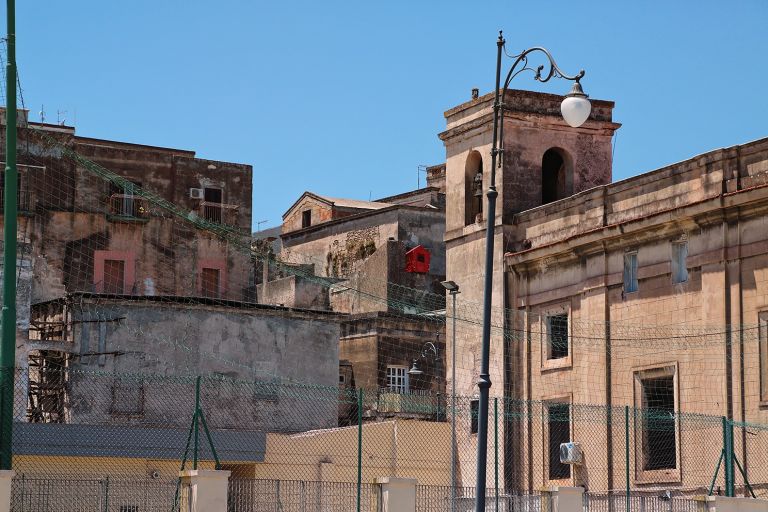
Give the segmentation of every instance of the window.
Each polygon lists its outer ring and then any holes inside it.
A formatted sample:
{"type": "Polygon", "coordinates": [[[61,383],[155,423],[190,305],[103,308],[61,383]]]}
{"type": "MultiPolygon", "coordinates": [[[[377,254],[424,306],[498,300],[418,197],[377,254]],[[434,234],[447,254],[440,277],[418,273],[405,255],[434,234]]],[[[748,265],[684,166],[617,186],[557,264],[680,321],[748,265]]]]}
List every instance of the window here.
{"type": "Polygon", "coordinates": [[[541,204],[546,204],[561,199],[570,195],[568,175],[566,168],[566,162],[560,150],[552,148],[544,153],[542,160],[542,191],[541,204]]]}
{"type": "Polygon", "coordinates": [[[222,203],[223,193],[221,189],[217,188],[204,188],[203,217],[205,220],[220,224],[222,221],[222,203]]]}
{"type": "Polygon", "coordinates": [[[638,268],[637,251],[625,253],[624,258],[623,286],[625,293],[630,293],[638,291],[638,268]]]}
{"type": "Polygon", "coordinates": [[[202,268],[201,275],[201,292],[204,297],[215,298],[220,298],[220,269],[216,268],[202,268]]]}
{"type": "Polygon", "coordinates": [[[345,376],[346,375],[340,374],[339,377],[339,384],[345,384],[346,381],[345,376]]]}
{"type": "Polygon", "coordinates": [[[311,226],[311,210],[304,210],[302,213],[302,228],[306,228],[311,226]]]}
{"type": "Polygon", "coordinates": [[[408,393],[409,388],[408,375],[408,368],[403,366],[388,366],[386,375],[387,381],[387,387],[390,392],[403,394],[408,393]]]}
{"type": "Polygon", "coordinates": [[[547,316],[547,360],[566,358],[569,352],[568,319],[568,313],[547,316]]]}
{"type": "Polygon", "coordinates": [[[482,221],[483,207],[483,162],[480,153],[476,151],[471,151],[466,161],[465,168],[465,225],[467,226],[477,222],[482,221]]]}
{"type": "Polygon", "coordinates": [[[640,481],[649,482],[660,481],[669,482],[671,477],[678,481],[681,477],[678,459],[679,461],[676,411],[678,407],[677,392],[677,363],[664,366],[635,371],[635,405],[640,409],[635,412],[635,432],[636,467],[640,481]]]}
{"type": "Polygon", "coordinates": [[[475,399],[470,401],[470,433],[474,434],[478,433],[479,423],[479,400],[475,399]]]}
{"type": "Polygon", "coordinates": [[[570,406],[568,403],[554,402],[547,404],[547,415],[548,463],[548,477],[551,481],[570,477],[570,465],[561,463],[560,460],[560,444],[570,442],[570,406]]]}
{"type": "Polygon", "coordinates": [[[129,251],[104,251],[98,250],[93,252],[93,287],[96,293],[125,294],[132,294],[136,293],[135,266],[135,254],[129,251]]]}
{"type": "MultiPolygon", "coordinates": [[[[26,171],[20,164],[17,169],[17,207],[18,211],[26,212],[31,211],[30,196],[30,188],[26,178],[26,171]]],[[[4,207],[5,183],[5,171],[0,169],[0,212],[1,214],[4,207]]]]}
{"type": "Polygon", "coordinates": [[[686,241],[672,242],[672,259],[671,263],[672,277],[672,281],[676,284],[686,282],[688,279],[688,273],[686,263],[687,263],[688,247],[686,241]]]}
{"type": "Polygon", "coordinates": [[[768,311],[759,312],[758,318],[759,354],[760,359],[759,363],[760,367],[760,401],[768,403],[768,311]]]}
{"type": "Polygon", "coordinates": [[[134,416],[143,415],[144,411],[144,388],[143,381],[139,379],[123,378],[119,378],[114,381],[112,388],[112,398],[111,402],[110,413],[114,415],[129,415],[134,416]]]}
{"type": "Polygon", "coordinates": [[[125,260],[104,259],[104,270],[102,287],[103,293],[114,294],[122,294],[126,291],[124,290],[125,276],[125,260]]]}
{"type": "Polygon", "coordinates": [[[142,198],[135,195],[135,188],[141,188],[141,182],[128,181],[122,186],[111,182],[109,186],[110,204],[109,206],[111,215],[123,217],[143,217],[146,212],[142,203],[142,198]]]}

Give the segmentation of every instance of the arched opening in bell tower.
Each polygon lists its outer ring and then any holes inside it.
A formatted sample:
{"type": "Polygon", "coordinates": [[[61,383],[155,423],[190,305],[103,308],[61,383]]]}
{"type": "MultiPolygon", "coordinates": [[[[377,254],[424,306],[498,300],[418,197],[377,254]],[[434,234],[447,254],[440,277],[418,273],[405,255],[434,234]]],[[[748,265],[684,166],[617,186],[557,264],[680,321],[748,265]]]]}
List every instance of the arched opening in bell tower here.
{"type": "Polygon", "coordinates": [[[483,162],[480,153],[476,151],[471,151],[467,158],[465,166],[465,225],[469,225],[482,220],[483,210],[483,162]]]}
{"type": "Polygon", "coordinates": [[[567,197],[572,194],[572,178],[570,168],[568,155],[562,150],[558,148],[551,148],[544,153],[542,160],[542,199],[541,204],[546,204],[567,197]]]}

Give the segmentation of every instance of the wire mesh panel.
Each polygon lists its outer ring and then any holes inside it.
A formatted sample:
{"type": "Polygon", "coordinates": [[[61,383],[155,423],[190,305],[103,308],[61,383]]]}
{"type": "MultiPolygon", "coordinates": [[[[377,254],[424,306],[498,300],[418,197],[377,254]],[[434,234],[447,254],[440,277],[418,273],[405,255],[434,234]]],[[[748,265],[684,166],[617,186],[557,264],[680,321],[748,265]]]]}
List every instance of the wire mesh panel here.
{"type": "MultiPolygon", "coordinates": [[[[476,493],[474,487],[455,487],[453,494],[451,486],[437,486],[417,485],[416,490],[416,511],[421,512],[471,512],[474,508],[476,493]]],[[[509,495],[501,489],[489,488],[486,494],[486,510],[490,512],[541,512],[541,494],[509,495]]]]}
{"type": "MultiPolygon", "coordinates": [[[[357,510],[358,488],[356,483],[278,480],[232,479],[229,484],[229,512],[321,512],[330,511],[353,512],[357,510]]],[[[376,512],[376,486],[372,484],[360,484],[360,511],[376,512]]]]}
{"type": "Polygon", "coordinates": [[[92,480],[79,480],[59,478],[30,478],[25,475],[20,475],[14,479],[12,485],[11,510],[15,512],[70,512],[82,511],[115,512],[168,512],[178,511],[180,501],[176,499],[177,483],[169,482],[106,479],[92,480]]]}
{"type": "MultiPolygon", "coordinates": [[[[647,492],[643,493],[631,493],[629,497],[630,512],[700,512],[700,502],[695,500],[690,496],[674,496],[667,492],[647,492]]],[[[584,512],[627,512],[627,494],[618,492],[608,493],[598,493],[588,492],[583,495],[584,512]]]]}

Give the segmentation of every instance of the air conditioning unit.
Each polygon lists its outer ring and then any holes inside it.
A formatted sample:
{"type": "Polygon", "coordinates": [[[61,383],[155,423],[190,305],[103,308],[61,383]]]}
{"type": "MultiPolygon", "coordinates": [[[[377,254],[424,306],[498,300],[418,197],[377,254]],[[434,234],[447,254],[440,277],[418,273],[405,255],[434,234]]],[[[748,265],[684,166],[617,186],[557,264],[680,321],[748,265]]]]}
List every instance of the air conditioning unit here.
{"type": "Polygon", "coordinates": [[[560,443],[560,462],[564,464],[573,464],[578,465],[582,464],[582,451],[580,446],[577,442],[560,443]]]}
{"type": "Polygon", "coordinates": [[[204,190],[201,188],[190,188],[189,194],[191,199],[200,199],[200,200],[204,199],[204,190]]]}

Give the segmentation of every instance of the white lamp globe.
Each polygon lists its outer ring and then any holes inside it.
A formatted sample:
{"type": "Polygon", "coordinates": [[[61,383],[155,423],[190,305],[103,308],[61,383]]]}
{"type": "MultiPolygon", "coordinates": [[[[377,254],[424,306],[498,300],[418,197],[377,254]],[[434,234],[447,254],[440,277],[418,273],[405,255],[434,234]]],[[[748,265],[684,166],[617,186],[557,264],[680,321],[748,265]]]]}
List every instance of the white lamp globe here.
{"type": "Polygon", "coordinates": [[[587,96],[583,91],[579,82],[577,80],[574,84],[572,89],[565,97],[561,104],[561,112],[564,119],[568,125],[575,128],[581,126],[589,117],[591,110],[591,104],[587,96]]]}

